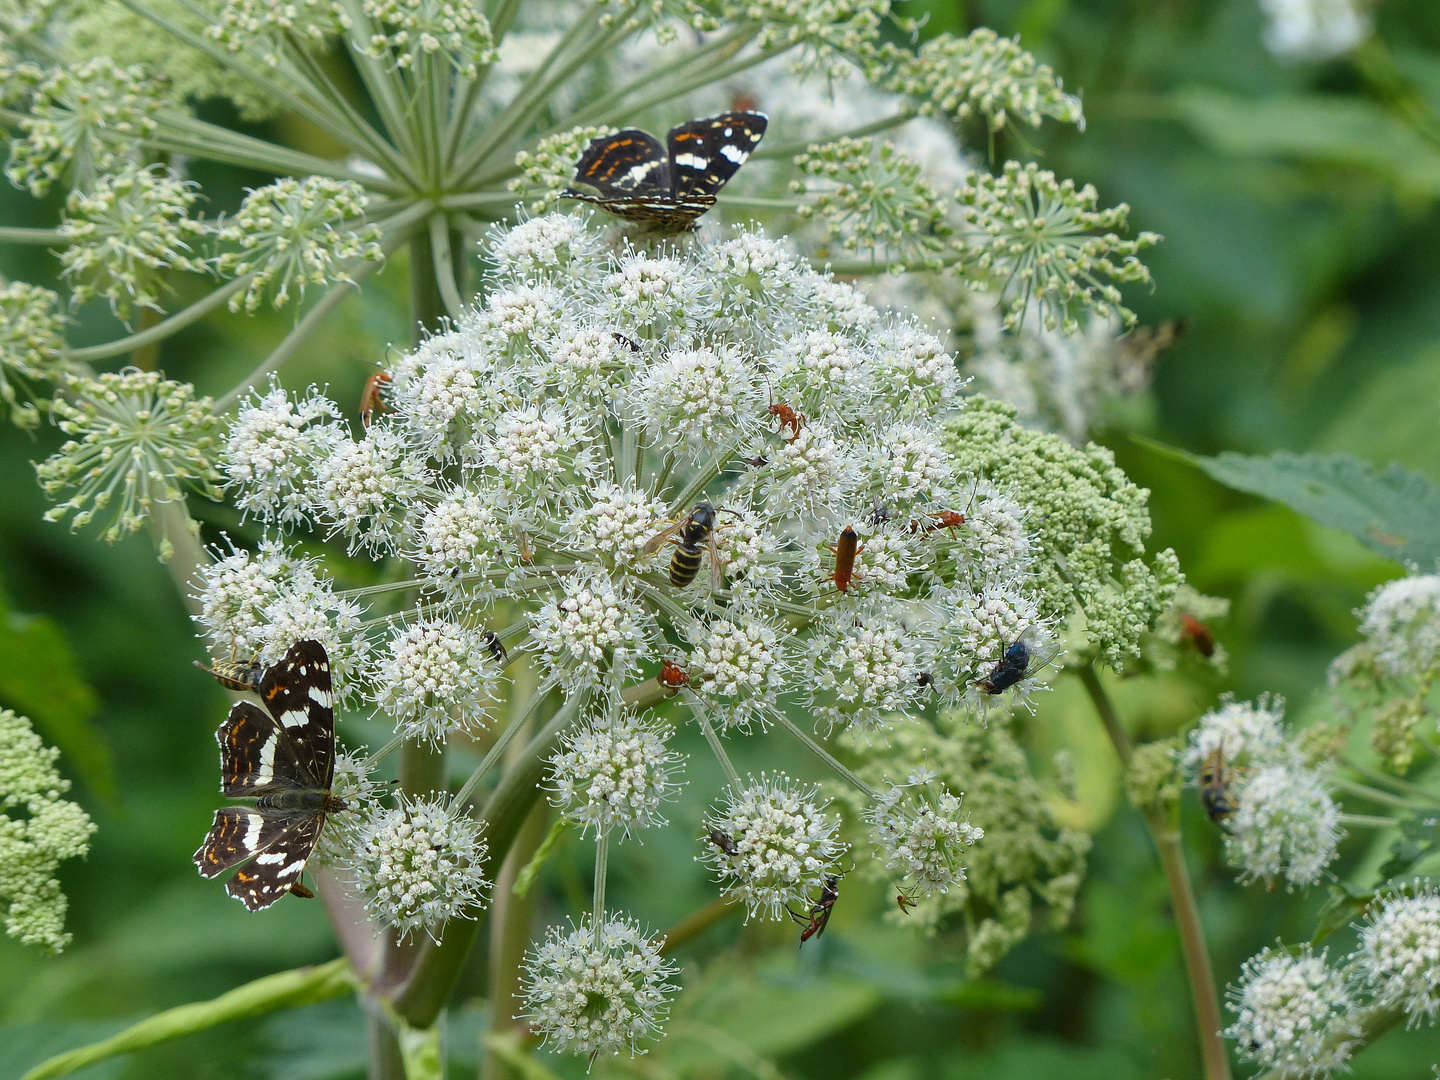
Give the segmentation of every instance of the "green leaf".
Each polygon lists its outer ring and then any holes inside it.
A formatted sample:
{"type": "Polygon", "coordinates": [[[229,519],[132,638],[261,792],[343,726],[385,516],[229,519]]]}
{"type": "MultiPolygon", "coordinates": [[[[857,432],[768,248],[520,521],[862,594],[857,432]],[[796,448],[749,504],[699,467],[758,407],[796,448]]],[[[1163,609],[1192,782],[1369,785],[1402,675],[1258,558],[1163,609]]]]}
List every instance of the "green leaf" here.
{"type": "Polygon", "coordinates": [[[1367,547],[1385,557],[1429,568],[1440,556],[1440,489],[1425,477],[1392,464],[1384,472],[1347,454],[1327,456],[1278,452],[1268,456],[1250,456],[1227,452],[1215,457],[1202,457],[1135,435],[1135,441],[1169,457],[1191,463],[1225,486],[1280,502],[1319,523],[1351,534],[1367,547]]]}
{"type": "Polygon", "coordinates": [[[187,1004],[151,1016],[109,1038],[54,1056],[27,1072],[20,1080],[40,1080],[60,1076],[117,1055],[129,1053],[211,1028],[219,1024],[252,1017],[279,1009],[298,1007],[351,992],[356,984],[348,960],[341,958],[322,965],[288,971],[258,979],[207,1002],[187,1004]]]}
{"type": "Polygon", "coordinates": [[[1316,930],[1311,940],[1311,944],[1318,944],[1330,935],[1362,917],[1375,896],[1373,892],[1360,891],[1347,884],[1329,886],[1329,897],[1316,917],[1316,930]]]}
{"type": "Polygon", "coordinates": [[[48,618],[12,612],[0,594],[0,702],[30,718],[45,738],[60,750],[75,773],[98,797],[113,804],[119,799],[114,764],[104,734],[90,721],[99,708],[97,695],[84,679],[77,661],[58,625],[48,618]]]}
{"type": "Polygon", "coordinates": [[[1237,156],[1290,157],[1362,169],[1376,174],[1407,194],[1440,195],[1440,152],[1384,107],[1358,97],[1334,95],[1297,95],[1252,99],[1215,91],[1191,88],[1176,95],[1174,101],[1182,119],[1203,139],[1220,151],[1237,156]]]}

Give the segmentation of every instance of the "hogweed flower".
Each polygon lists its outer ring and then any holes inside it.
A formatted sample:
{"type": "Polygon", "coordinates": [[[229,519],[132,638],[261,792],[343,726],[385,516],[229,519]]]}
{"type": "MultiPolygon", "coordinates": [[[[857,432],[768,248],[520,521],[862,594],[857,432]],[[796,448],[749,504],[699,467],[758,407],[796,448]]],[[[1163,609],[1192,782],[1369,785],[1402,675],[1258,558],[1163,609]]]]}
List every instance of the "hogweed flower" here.
{"type": "Polygon", "coordinates": [[[256,311],[268,289],[273,307],[285,307],[293,291],[302,299],[307,287],[351,280],[345,266],[357,260],[381,260],[380,231],[376,225],[351,227],[364,213],[369,198],[358,183],[314,176],[302,180],[286,177],[270,185],[250,191],[234,218],[216,230],[218,240],[238,245],[239,251],[224,252],[216,261],[216,270],[224,277],[254,275],[242,293],[231,298],[230,310],[256,311]]]}
{"type": "Polygon", "coordinates": [[[1354,1016],[1359,1002],[1345,973],[1326,964],[1325,952],[1316,957],[1307,945],[1296,954],[1272,948],[1244,962],[1239,986],[1229,988],[1230,1008],[1238,1018],[1224,1033],[1237,1041],[1241,1058],[1292,1077],[1323,1077],[1343,1069],[1359,1038],[1359,1029],[1354,1016]]]}
{"type": "Polygon", "coordinates": [[[230,52],[251,54],[270,67],[280,66],[284,37],[291,34],[316,47],[348,27],[351,21],[342,6],[334,0],[298,0],[294,3],[276,4],[261,0],[224,0],[217,21],[206,28],[206,35],[223,45],[230,52]]]}
{"type": "Polygon", "coordinates": [[[710,836],[727,837],[728,846],[708,839],[704,858],[724,887],[739,892],[746,905],[748,918],[762,912],[770,918],[780,918],[788,905],[807,906],[824,885],[826,877],[835,874],[846,847],[839,839],[840,818],[823,810],[829,801],[819,798],[819,787],[803,787],[781,774],[732,785],[725,794],[725,805],[704,819],[710,836]]]}
{"type": "MultiPolygon", "coordinates": [[[[47,521],[59,521],[73,513],[71,528],[79,530],[101,515],[111,522],[101,535],[111,543],[140,528],[158,504],[182,501],[188,488],[218,501],[220,476],[214,464],[216,436],[220,423],[209,398],[196,398],[193,386],[164,379],[160,373],[129,368],[117,373],[103,373],[95,378],[71,376],[67,396],[58,396],[52,406],[58,427],[71,437],[51,458],[35,467],[42,487],[52,499],[72,491],[70,497],[44,514],[47,521]]],[[[168,540],[160,540],[161,558],[168,558],[168,540]]]]}
{"type": "Polygon", "coordinates": [[[533,948],[526,958],[523,983],[525,1010],[521,1017],[555,1050],[593,1057],[601,1053],[617,1054],[624,1049],[633,1055],[646,1053],[645,1043],[657,1037],[669,1008],[669,1000],[680,988],[668,982],[679,970],[666,962],[660,950],[664,939],[650,939],[636,923],[621,916],[603,918],[587,915],[567,932],[557,925],[549,928],[545,941],[533,948]]]}
{"type": "Polygon", "coordinates": [[[1084,128],[1081,100],[1064,92],[1062,82],[1051,69],[1020,48],[1017,39],[1005,39],[982,26],[963,39],[945,33],[923,44],[916,55],[885,52],[896,66],[882,81],[886,88],[913,98],[922,114],[942,113],[962,122],[976,113],[984,117],[990,132],[1000,131],[1012,118],[1038,128],[1046,116],[1084,128]]]}
{"type": "Polygon", "coordinates": [[[397,733],[439,745],[451,730],[474,732],[484,726],[486,707],[496,703],[497,671],[483,632],[446,619],[427,618],[397,629],[379,662],[375,684],[382,689],[375,705],[396,720],[397,733]]]}
{"type": "Polygon", "coordinates": [[[469,0],[365,0],[364,12],[383,31],[372,34],[369,55],[378,59],[391,58],[396,67],[406,69],[414,67],[415,57],[440,53],[464,79],[477,79],[481,68],[495,59],[494,38],[486,16],[469,0]]]}
{"type": "Polygon", "coordinates": [[[1359,630],[1373,656],[1373,662],[1380,671],[1393,678],[1408,678],[1428,682],[1440,675],[1440,574],[1418,574],[1387,582],[1372,592],[1359,614],[1361,619],[1359,630]]]}
{"type": "Polygon", "coordinates": [[[347,437],[336,421],[340,419],[339,408],[312,389],[306,396],[293,398],[274,383],[263,396],[257,391],[232,421],[223,459],[227,490],[233,492],[239,509],[286,527],[308,523],[307,512],[319,465],[337,443],[347,437]]]}
{"type": "Polygon", "coordinates": [[[0,711],[0,815],[0,903],[8,936],[59,953],[72,939],[63,929],[68,902],[55,875],[62,860],[86,856],[95,827],[81,807],[61,797],[71,787],[54,766],[60,751],[45,745],[27,718],[6,709],[0,711]]]}
{"type": "Polygon", "coordinates": [[[160,296],[164,272],[172,268],[196,273],[206,270],[204,260],[194,257],[187,239],[203,234],[203,225],[187,216],[196,198],[195,185],[158,166],[144,169],[132,168],[99,177],[92,190],[77,189],[70,194],[60,232],[70,245],[61,254],[62,274],[71,279],[73,304],[83,304],[98,296],[106,298],[120,319],[129,320],[132,304],[161,312],[160,296]]]}
{"type": "Polygon", "coordinates": [[[1440,1008],[1440,895],[1428,883],[1422,886],[1418,881],[1412,894],[1398,893],[1383,898],[1360,929],[1359,946],[1350,958],[1366,987],[1380,1006],[1403,1008],[1410,1027],[1425,1022],[1433,1023],[1440,1008]]]}
{"type": "Polygon", "coordinates": [[[1080,188],[1031,163],[1008,162],[999,176],[976,172],[957,194],[965,226],[956,238],[967,266],[1004,285],[999,291],[1010,297],[1005,323],[1010,329],[1019,325],[1031,301],[1039,303],[1046,328],[1062,327],[1067,334],[1079,331],[1079,310],[1087,308],[1103,318],[1114,314],[1126,328],[1134,324],[1137,316],[1124,306],[1116,282],[1148,282],[1151,276],[1136,254],[1160,241],[1159,235],[1143,231],[1133,240],[1123,240],[1113,231],[1123,226],[1130,210],[1124,203],[1106,210],[1098,209],[1098,192],[1089,184],[1080,188]]]}
{"type": "Polygon", "coordinates": [[[661,802],[672,797],[683,756],[669,749],[666,744],[674,731],[664,725],[626,718],[606,724],[589,724],[563,736],[561,748],[551,757],[550,770],[554,791],[550,800],[566,817],[582,826],[582,831],[594,828],[598,836],[613,833],[625,836],[632,830],[667,824],[659,812],[661,802]]]}
{"type": "Polygon", "coordinates": [[[55,377],[59,372],[59,355],[64,346],[63,317],[58,310],[58,296],[52,291],[23,282],[12,282],[0,287],[0,396],[10,407],[12,421],[19,427],[33,427],[39,422],[39,411],[33,401],[32,383],[55,377]]]}
{"type": "Polygon", "coordinates": [[[1226,852],[1232,864],[1242,868],[1241,882],[1258,879],[1269,881],[1283,875],[1290,887],[1314,884],[1334,857],[1343,832],[1339,824],[1340,812],[1320,775],[1293,762],[1267,765],[1234,785],[1230,798],[1237,804],[1234,814],[1227,819],[1226,852]]]}
{"type": "Polygon", "coordinates": [[[368,912],[380,925],[392,927],[404,936],[421,929],[437,939],[447,920],[457,917],[471,917],[483,906],[491,884],[484,875],[487,846],[481,836],[483,824],[450,806],[447,795],[429,799],[402,798],[394,808],[374,807],[355,828],[356,836],[352,849],[344,855],[344,865],[362,895],[368,912]]]}
{"type": "Polygon", "coordinates": [[[887,869],[898,871],[912,888],[921,892],[946,891],[956,882],[965,879],[964,867],[959,861],[960,848],[972,846],[984,837],[984,831],[961,816],[961,798],[935,782],[938,774],[923,768],[911,773],[903,785],[891,784],[865,813],[877,856],[887,869]]]}
{"type": "Polygon", "coordinates": [[[1191,733],[1183,757],[1184,770],[1193,775],[1213,753],[1221,751],[1228,766],[1267,765],[1285,756],[1286,738],[1283,722],[1285,702],[1282,697],[1265,694],[1252,703],[1223,699],[1220,707],[1205,714],[1191,733]]]}

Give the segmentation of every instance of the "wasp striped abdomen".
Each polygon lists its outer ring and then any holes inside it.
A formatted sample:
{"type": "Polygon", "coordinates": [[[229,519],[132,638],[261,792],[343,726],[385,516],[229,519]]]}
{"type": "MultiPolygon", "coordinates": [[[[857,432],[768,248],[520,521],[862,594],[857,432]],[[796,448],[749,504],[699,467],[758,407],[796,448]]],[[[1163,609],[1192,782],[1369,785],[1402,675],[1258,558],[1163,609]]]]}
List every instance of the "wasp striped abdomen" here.
{"type": "Polygon", "coordinates": [[[677,588],[687,587],[695,580],[701,564],[705,548],[715,525],[716,511],[709,503],[703,502],[697,504],[678,533],[676,548],[671,560],[669,571],[670,582],[677,588]]]}

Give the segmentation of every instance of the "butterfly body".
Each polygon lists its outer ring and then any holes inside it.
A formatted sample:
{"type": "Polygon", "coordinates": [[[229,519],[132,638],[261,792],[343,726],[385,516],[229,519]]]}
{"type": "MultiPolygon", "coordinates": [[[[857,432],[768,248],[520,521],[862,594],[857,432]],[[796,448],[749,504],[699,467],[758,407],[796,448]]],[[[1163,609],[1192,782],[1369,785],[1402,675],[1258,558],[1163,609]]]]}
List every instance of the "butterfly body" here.
{"type": "Polygon", "coordinates": [[[215,735],[221,751],[222,791],[227,797],[255,799],[253,806],[227,806],[217,811],[210,832],[193,858],[203,877],[215,877],[236,866],[240,867],[227,884],[227,891],[253,911],[268,907],[287,892],[310,896],[301,879],[305,865],[319,840],[327,814],[347,809],[345,803],[331,793],[335,759],[333,699],[328,658],[320,643],[309,639],[293,645],[282,661],[266,670],[257,689],[266,710],[245,701],[235,704],[215,735]]]}
{"type": "Polygon", "coordinates": [[[671,129],[663,146],[652,134],[633,128],[592,140],[577,163],[574,182],[582,188],[568,187],[563,193],[566,197],[595,204],[610,214],[669,232],[681,232],[693,228],[696,220],[715,205],[718,193],[751,154],[763,136],[769,119],[762,113],[736,111],[694,120],[671,129]]]}

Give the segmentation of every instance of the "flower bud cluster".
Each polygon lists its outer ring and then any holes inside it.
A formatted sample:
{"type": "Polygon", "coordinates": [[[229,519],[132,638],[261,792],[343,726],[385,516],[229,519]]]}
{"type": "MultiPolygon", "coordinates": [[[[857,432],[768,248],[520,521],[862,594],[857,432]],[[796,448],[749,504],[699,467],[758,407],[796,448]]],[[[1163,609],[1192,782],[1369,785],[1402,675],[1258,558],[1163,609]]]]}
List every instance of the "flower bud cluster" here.
{"type": "Polygon", "coordinates": [[[230,300],[231,310],[256,311],[268,289],[272,305],[279,308],[290,302],[292,290],[302,299],[306,287],[350,280],[345,266],[357,260],[379,261],[382,257],[379,228],[373,224],[356,228],[347,224],[363,217],[369,198],[358,183],[310,175],[300,180],[288,177],[249,192],[235,217],[217,229],[219,240],[237,245],[239,250],[222,253],[216,261],[216,270],[224,277],[252,276],[245,289],[230,300]]]}
{"type": "Polygon", "coordinates": [[[58,296],[52,291],[23,282],[13,282],[0,286],[0,397],[10,406],[12,422],[21,427],[34,427],[39,421],[39,411],[33,401],[32,382],[55,377],[59,366],[59,353],[64,348],[63,319],[58,310],[58,296]]]}
{"type": "Polygon", "coordinates": [[[489,22],[474,0],[365,0],[363,11],[376,25],[377,31],[371,38],[369,55],[381,59],[391,57],[398,68],[413,68],[417,58],[441,54],[462,78],[475,79],[482,68],[495,58],[494,40],[489,22]]]}

